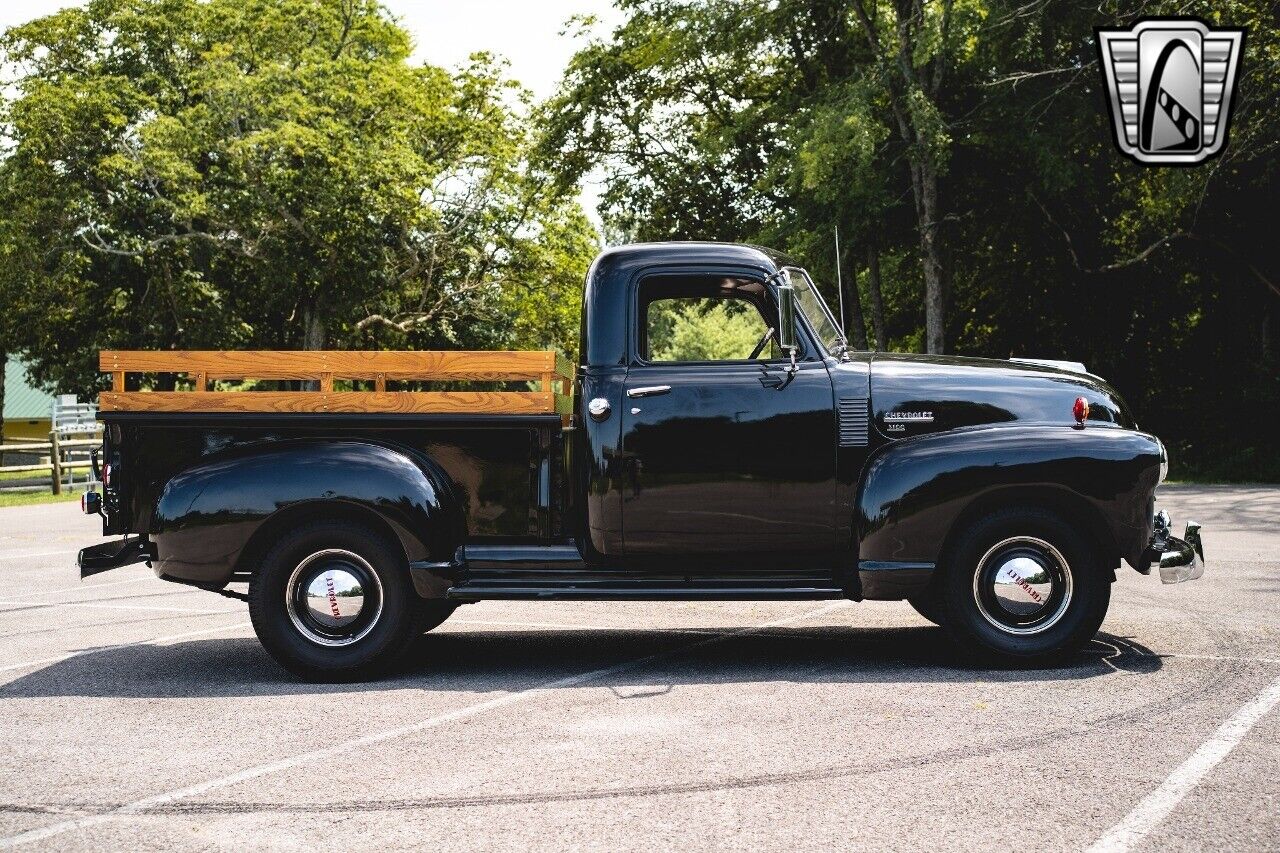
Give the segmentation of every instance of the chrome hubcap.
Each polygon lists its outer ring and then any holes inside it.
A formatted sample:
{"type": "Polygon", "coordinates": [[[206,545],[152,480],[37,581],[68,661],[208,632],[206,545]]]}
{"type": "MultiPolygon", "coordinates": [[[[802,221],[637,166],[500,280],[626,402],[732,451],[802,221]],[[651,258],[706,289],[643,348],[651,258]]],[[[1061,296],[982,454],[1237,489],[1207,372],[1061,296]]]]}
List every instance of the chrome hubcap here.
{"type": "Polygon", "coordinates": [[[303,636],[315,643],[328,646],[342,646],[354,643],[367,635],[377,622],[382,610],[382,589],[377,576],[368,562],[358,555],[341,549],[329,549],[309,555],[293,571],[286,588],[286,604],[290,620],[303,636]]]}
{"type": "Polygon", "coordinates": [[[361,582],[354,574],[343,569],[334,568],[326,570],[311,581],[305,592],[305,599],[310,618],[329,628],[338,629],[347,627],[357,619],[363,608],[364,592],[361,582]]]}
{"type": "Polygon", "coordinates": [[[1047,630],[1058,622],[1066,612],[1072,598],[1073,582],[1070,566],[1060,552],[1048,542],[1034,537],[1020,536],[1003,540],[992,547],[979,562],[974,578],[973,595],[979,611],[987,622],[1003,632],[1018,635],[1034,634],[1047,630]]]}

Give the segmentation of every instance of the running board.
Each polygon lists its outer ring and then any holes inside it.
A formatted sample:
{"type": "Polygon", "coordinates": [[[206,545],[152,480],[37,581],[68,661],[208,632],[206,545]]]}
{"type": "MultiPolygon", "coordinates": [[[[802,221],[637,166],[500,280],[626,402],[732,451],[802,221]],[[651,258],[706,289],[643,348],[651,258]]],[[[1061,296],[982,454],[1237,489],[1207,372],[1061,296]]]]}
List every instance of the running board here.
{"type": "Polygon", "coordinates": [[[659,601],[682,600],[816,600],[839,599],[846,597],[844,591],[836,587],[728,583],[709,581],[675,582],[664,581],[579,581],[505,583],[494,581],[471,581],[449,588],[446,598],[463,601],[494,600],[650,600],[659,601]]]}

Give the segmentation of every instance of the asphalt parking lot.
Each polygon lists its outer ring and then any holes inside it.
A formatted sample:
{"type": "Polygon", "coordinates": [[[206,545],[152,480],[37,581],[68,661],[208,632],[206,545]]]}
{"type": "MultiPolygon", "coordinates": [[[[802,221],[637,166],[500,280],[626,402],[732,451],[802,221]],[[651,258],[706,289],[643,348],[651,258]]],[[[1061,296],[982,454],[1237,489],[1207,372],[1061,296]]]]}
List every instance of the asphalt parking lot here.
{"type": "Polygon", "coordinates": [[[385,849],[402,847],[561,849],[725,848],[1243,850],[1280,848],[1280,488],[1169,487],[1160,496],[1179,530],[1189,514],[1202,522],[1209,566],[1204,579],[1173,587],[1123,568],[1102,634],[1066,668],[1022,672],[975,670],[955,662],[942,632],[899,603],[485,603],[468,606],[419,642],[405,671],[379,683],[341,686],[300,684],[278,668],[257,645],[242,603],[160,582],[139,565],[78,582],[73,552],[98,540],[98,525],[68,504],[0,510],[0,730],[5,756],[0,782],[0,846],[61,849],[385,849]]]}

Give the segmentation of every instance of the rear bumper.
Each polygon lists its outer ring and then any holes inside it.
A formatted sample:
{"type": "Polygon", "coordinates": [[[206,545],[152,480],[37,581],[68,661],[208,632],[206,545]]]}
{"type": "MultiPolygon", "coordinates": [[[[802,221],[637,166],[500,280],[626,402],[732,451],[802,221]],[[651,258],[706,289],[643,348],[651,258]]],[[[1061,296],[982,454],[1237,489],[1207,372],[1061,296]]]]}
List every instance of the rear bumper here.
{"type": "Polygon", "coordinates": [[[113,569],[141,562],[149,562],[155,558],[155,545],[142,536],[107,542],[81,549],[77,558],[81,579],[113,569]]]}
{"type": "Polygon", "coordinates": [[[1162,582],[1168,584],[1198,579],[1203,575],[1205,567],[1204,553],[1200,532],[1200,525],[1193,521],[1187,523],[1183,538],[1171,536],[1171,522],[1167,513],[1162,510],[1156,514],[1152,536],[1139,567],[1140,572],[1148,574],[1153,563],[1158,565],[1162,582]]]}

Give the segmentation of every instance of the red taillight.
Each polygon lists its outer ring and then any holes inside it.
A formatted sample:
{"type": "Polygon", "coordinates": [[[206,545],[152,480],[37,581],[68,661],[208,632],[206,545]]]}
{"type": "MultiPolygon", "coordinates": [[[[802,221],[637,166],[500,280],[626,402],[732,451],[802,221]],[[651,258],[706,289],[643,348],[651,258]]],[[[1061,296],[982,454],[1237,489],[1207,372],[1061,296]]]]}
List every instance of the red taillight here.
{"type": "Polygon", "coordinates": [[[1072,411],[1078,426],[1083,427],[1085,421],[1088,417],[1090,408],[1087,400],[1083,397],[1077,397],[1074,403],[1072,411]]]}
{"type": "Polygon", "coordinates": [[[102,475],[102,480],[104,487],[110,486],[111,476],[111,464],[104,464],[102,475]]]}

